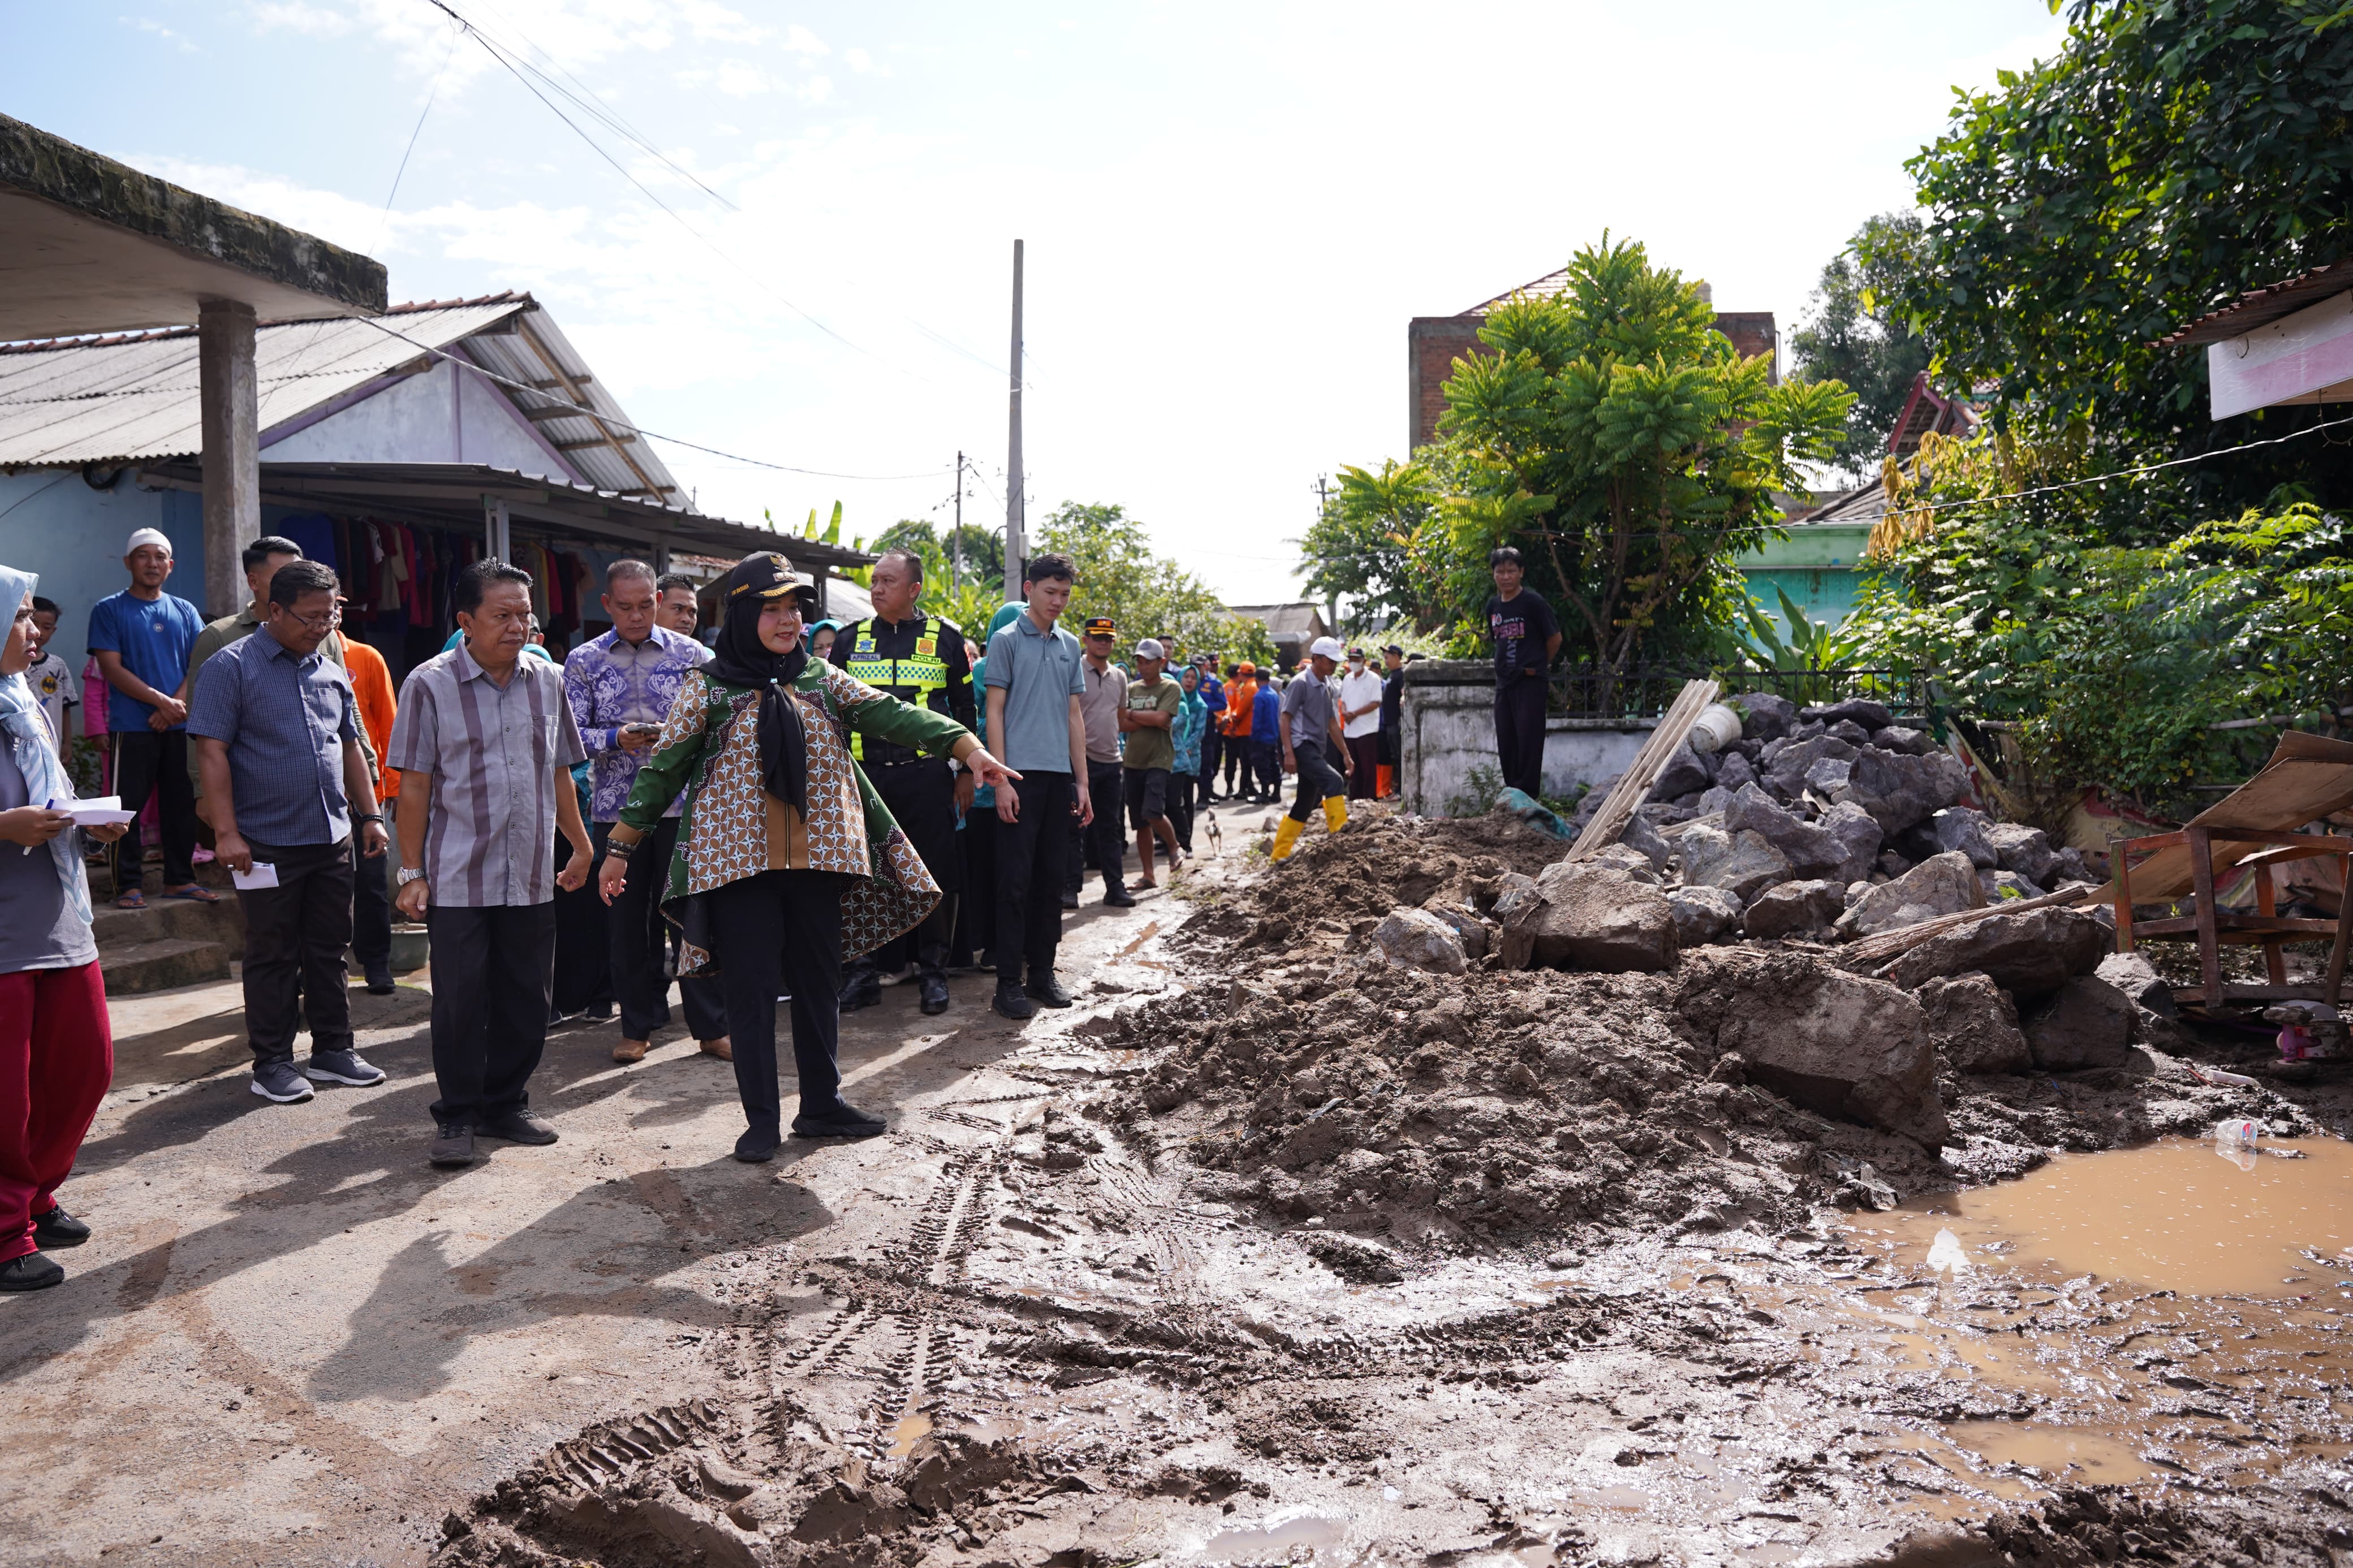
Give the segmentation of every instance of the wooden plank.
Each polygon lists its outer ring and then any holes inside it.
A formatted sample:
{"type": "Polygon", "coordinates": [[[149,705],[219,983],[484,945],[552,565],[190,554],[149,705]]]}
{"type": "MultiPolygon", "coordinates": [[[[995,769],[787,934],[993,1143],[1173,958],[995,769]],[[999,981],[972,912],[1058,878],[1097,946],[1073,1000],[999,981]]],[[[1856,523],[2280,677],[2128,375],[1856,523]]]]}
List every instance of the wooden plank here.
{"type": "Polygon", "coordinates": [[[2218,1001],[2222,995],[2211,837],[2207,830],[2192,827],[2185,831],[2190,863],[2203,997],[2209,1001],[2218,1001]]]}
{"type": "MultiPolygon", "coordinates": [[[[2222,942],[2258,942],[2269,939],[2328,938],[2334,935],[2337,923],[2332,920],[2240,914],[2228,909],[2216,911],[2211,926],[2222,942]]],[[[2141,938],[2176,938],[2193,935],[2208,928],[2201,916],[2194,915],[2140,921],[2135,926],[2141,938]]]]}
{"type": "Polygon", "coordinates": [[[1587,861],[1615,842],[1677,749],[1683,745],[1701,713],[1715,700],[1721,688],[1715,681],[1701,679],[1687,682],[1627,770],[1564,858],[1570,861],[1587,861]]]}
{"type": "Polygon", "coordinates": [[[2080,882],[2068,889],[2031,900],[2003,900],[1982,907],[1937,917],[1857,942],[1847,947],[1837,960],[1843,968],[1874,965],[1909,951],[1936,935],[1993,916],[2051,907],[2090,904],[2097,901],[2090,886],[2080,882]]]}
{"type": "Polygon", "coordinates": [[[2324,1000],[2334,1005],[2342,1007],[2343,984],[2348,963],[2348,944],[2353,942],[2353,883],[2348,883],[2342,899],[2326,974],[2324,1000]]]}
{"type": "MultiPolygon", "coordinates": [[[[2224,984],[2221,1001],[2225,1004],[2274,1003],[2287,1001],[2326,1001],[2325,985],[2307,983],[2278,984],[2224,984]]],[[[2171,993],[2177,1001],[2196,1004],[2203,1003],[2202,992],[2198,987],[2173,987],[2171,993]]]]}
{"type": "MultiPolygon", "coordinates": [[[[2276,919],[2276,897],[2273,879],[2267,871],[2258,870],[2255,879],[2258,918],[2271,920],[2276,919]]],[[[2285,984],[2286,976],[2280,939],[2274,938],[2263,942],[2268,981],[2274,984],[2285,984]]]]}
{"type": "Polygon", "coordinates": [[[2135,931],[2130,888],[2130,859],[2119,843],[2114,858],[2116,870],[2114,880],[2115,893],[2114,904],[2119,952],[2129,952],[2134,950],[2135,931]]]}

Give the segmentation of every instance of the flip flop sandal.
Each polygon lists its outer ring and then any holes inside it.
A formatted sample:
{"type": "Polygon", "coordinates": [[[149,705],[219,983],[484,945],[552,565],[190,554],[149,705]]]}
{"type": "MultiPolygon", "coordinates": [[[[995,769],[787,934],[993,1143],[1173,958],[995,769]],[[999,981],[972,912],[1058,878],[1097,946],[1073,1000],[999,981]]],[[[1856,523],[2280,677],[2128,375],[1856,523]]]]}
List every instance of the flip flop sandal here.
{"type": "Polygon", "coordinates": [[[142,910],[147,906],[142,890],[132,889],[122,893],[115,900],[115,908],[132,910],[142,910]]]}
{"type": "Polygon", "coordinates": [[[164,889],[158,895],[164,899],[206,904],[217,904],[220,900],[219,895],[199,884],[192,884],[178,889],[164,889]]]}

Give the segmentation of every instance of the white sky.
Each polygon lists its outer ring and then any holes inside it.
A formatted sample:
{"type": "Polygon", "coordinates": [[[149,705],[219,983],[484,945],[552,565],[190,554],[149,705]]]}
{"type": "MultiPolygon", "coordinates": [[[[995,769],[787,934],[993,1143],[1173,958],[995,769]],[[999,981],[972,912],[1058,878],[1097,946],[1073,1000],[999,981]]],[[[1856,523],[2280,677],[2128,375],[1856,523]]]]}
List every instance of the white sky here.
{"type": "Polygon", "coordinates": [[[1954,95],[2055,50],[2063,30],[2041,0],[1976,5],[1223,4],[728,6],[700,0],[449,0],[491,36],[530,47],[734,205],[733,212],[607,134],[604,145],[710,242],[656,208],[427,0],[121,0],[131,8],[0,0],[0,31],[16,60],[0,109],[99,151],[384,259],[396,300],[532,289],[644,426],[769,462],[900,480],[818,479],[661,448],[704,510],[751,521],[846,505],[846,534],[946,511],[957,447],[978,459],[966,519],[1002,522],[1010,241],[1028,241],[1027,451],[1032,524],[1060,500],[1124,502],[1160,545],[1234,603],[1286,597],[1317,474],[1406,454],[1408,319],[1455,311],[1554,268],[1604,230],[1645,240],[1656,260],[1712,281],[1719,309],[1774,310],[1787,339],[1821,267],[1864,216],[1911,202],[1902,162],[1940,129],[1954,95]],[[432,102],[391,206],[386,195],[429,95],[432,102]]]}

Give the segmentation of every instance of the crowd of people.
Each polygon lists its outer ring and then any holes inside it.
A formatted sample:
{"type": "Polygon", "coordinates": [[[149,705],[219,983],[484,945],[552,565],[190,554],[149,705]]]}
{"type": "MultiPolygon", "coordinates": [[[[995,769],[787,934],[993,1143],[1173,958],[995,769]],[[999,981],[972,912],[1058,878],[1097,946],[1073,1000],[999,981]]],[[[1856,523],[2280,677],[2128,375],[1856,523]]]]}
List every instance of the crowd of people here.
{"type": "MultiPolygon", "coordinates": [[[[888,551],[871,572],[871,616],[818,622],[814,584],[776,553],[750,555],[717,582],[709,633],[695,582],[630,559],[606,567],[601,602],[610,627],[555,660],[542,645],[527,573],[494,558],[467,564],[451,582],[452,636],[395,689],[383,656],[343,632],[337,573],[274,535],[244,550],[248,605],[209,624],[165,588],[174,564],[167,537],[144,528],[128,542],[125,588],[90,607],[89,647],[107,687],[102,733],[121,809],[77,826],[69,723],[76,682],[46,647],[62,614],[27,574],[0,568],[0,599],[13,610],[0,670],[0,1289],[35,1289],[64,1277],[48,1253],[89,1236],[56,1197],[111,1076],[111,1037],[94,939],[86,854],[106,845],[114,903],[146,906],[142,809],[155,801],[164,900],[218,900],[194,871],[200,853],[227,867],[245,919],[243,993],[254,1095],[278,1105],[386,1078],[355,1048],[345,952],[373,992],[389,993],[395,911],[430,932],[433,1164],[471,1164],[479,1139],[555,1142],[529,1090],[554,1024],[618,1015],[617,1062],[639,1062],[671,1017],[671,985],[701,1053],[732,1064],[746,1123],[735,1156],[767,1161],[785,1137],[871,1137],[886,1123],[840,1096],[838,1020],[912,980],[923,1015],[947,1011],[954,972],[993,973],[992,1009],[1017,1021],[1072,1002],[1057,971],[1063,924],[1092,868],[1113,910],[1187,864],[1200,814],[1221,803],[1276,804],[1296,781],[1271,852],[1287,858],[1317,812],[1338,832],[1354,800],[1388,792],[1398,763],[1403,652],[1316,640],[1295,675],[1181,651],[1165,634],[1128,644],[1109,616],[1061,626],[1079,584],[1070,558],[1041,553],[979,638],[923,609],[923,560],[888,551]],[[787,1010],[798,1101],[787,1124],[779,1083],[778,1008],[787,1010]]],[[[1509,657],[1498,625],[1499,739],[1505,722],[1503,669],[1535,662],[1540,599],[1500,592],[1514,620],[1509,657]]]]}

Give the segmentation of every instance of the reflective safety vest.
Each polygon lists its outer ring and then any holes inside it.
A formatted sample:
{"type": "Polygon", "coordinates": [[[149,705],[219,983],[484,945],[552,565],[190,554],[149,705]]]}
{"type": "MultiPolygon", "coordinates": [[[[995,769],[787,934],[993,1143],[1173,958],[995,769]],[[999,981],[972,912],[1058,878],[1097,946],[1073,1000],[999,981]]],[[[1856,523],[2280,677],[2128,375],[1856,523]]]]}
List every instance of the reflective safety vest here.
{"type": "MultiPolygon", "coordinates": [[[[872,620],[856,622],[850,655],[844,668],[853,679],[919,707],[927,706],[932,694],[950,686],[950,670],[940,651],[943,637],[954,629],[939,617],[925,617],[917,624],[913,653],[897,658],[878,654],[872,620]]],[[[865,755],[862,734],[852,732],[851,753],[862,762],[865,755]]]]}

